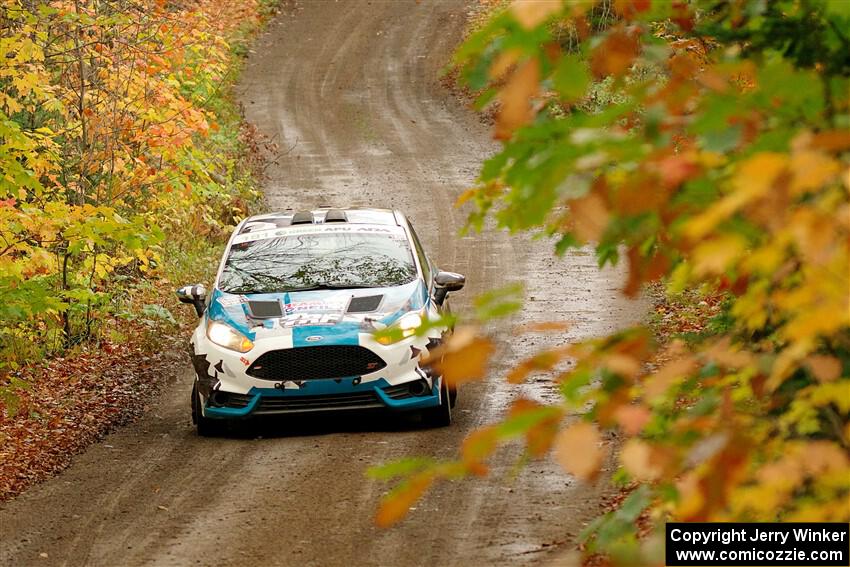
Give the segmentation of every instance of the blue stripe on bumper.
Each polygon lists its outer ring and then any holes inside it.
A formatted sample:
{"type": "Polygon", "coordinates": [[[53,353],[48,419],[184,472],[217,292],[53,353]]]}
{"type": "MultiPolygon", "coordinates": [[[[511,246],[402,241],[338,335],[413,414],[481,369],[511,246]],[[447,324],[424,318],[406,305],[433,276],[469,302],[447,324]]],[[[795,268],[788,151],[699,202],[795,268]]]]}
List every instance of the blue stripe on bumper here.
{"type": "MultiPolygon", "coordinates": [[[[217,418],[242,418],[247,417],[254,413],[261,404],[262,398],[289,398],[296,399],[308,395],[324,394],[329,396],[329,401],[333,400],[332,393],[339,393],[339,389],[364,392],[370,390],[376,392],[377,400],[384,405],[387,409],[401,411],[422,409],[439,406],[440,400],[436,386],[430,395],[413,397],[401,399],[393,399],[384,392],[383,388],[389,385],[383,378],[376,381],[352,387],[349,382],[341,387],[332,381],[318,380],[311,384],[315,387],[296,390],[292,389],[252,388],[247,395],[253,396],[251,400],[245,407],[239,408],[217,407],[206,405],[204,409],[204,417],[217,418]]],[[[314,411],[332,411],[336,408],[330,406],[326,408],[317,407],[314,411]]],[[[343,407],[338,409],[352,409],[343,407]]]]}
{"type": "Polygon", "coordinates": [[[431,395],[414,397],[397,400],[388,397],[382,389],[376,389],[376,392],[381,401],[387,405],[389,409],[400,410],[406,410],[421,409],[439,406],[440,403],[438,395],[432,393],[431,395]]]}
{"type": "Polygon", "coordinates": [[[249,404],[243,408],[237,408],[215,407],[206,405],[204,409],[204,417],[221,418],[236,418],[245,417],[254,411],[259,404],[261,395],[255,395],[249,404]]]}

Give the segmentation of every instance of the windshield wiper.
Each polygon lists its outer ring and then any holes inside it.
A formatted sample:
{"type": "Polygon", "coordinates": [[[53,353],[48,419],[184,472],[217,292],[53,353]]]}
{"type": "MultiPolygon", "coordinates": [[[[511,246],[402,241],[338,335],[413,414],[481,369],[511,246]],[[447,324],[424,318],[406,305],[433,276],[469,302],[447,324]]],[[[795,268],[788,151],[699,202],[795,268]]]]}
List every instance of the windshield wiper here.
{"type": "Polygon", "coordinates": [[[315,284],[313,285],[308,285],[300,287],[288,287],[281,290],[283,292],[296,292],[317,290],[326,289],[331,289],[323,284],[315,284]]]}
{"type": "Polygon", "coordinates": [[[362,284],[338,282],[323,282],[302,287],[294,288],[288,288],[282,291],[291,292],[309,291],[313,290],[332,289],[367,288],[377,287],[370,284],[362,284]]]}
{"type": "Polygon", "coordinates": [[[379,287],[372,284],[359,284],[355,283],[333,282],[326,283],[318,284],[325,288],[332,289],[365,288],[379,287]]]}

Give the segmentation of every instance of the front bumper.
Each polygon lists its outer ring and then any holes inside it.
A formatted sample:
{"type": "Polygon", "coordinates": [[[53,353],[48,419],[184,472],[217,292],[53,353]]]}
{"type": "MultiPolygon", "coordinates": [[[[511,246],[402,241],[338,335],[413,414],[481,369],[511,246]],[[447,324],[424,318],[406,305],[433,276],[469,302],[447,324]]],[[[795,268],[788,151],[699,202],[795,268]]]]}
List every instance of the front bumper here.
{"type": "Polygon", "coordinates": [[[207,418],[235,419],[266,415],[297,414],[333,411],[353,411],[376,410],[410,411],[439,406],[439,380],[433,380],[430,387],[424,377],[412,382],[391,385],[382,379],[351,388],[349,392],[333,392],[334,388],[324,380],[311,381],[310,387],[295,391],[271,388],[252,388],[246,395],[218,390],[205,400],[203,413],[207,418]],[[307,394],[311,389],[316,392],[307,394]]]}
{"type": "Polygon", "coordinates": [[[382,409],[400,411],[424,409],[440,405],[439,379],[432,376],[419,362],[433,344],[433,338],[414,336],[391,345],[378,344],[371,333],[358,329],[306,327],[295,329],[290,335],[262,337],[258,332],[252,351],[243,355],[217,346],[208,341],[202,331],[196,331],[193,360],[198,378],[197,388],[204,417],[232,419],[260,415],[346,410],[373,410],[382,409]],[[348,356],[356,347],[369,351],[385,364],[361,368],[359,375],[341,375],[332,359],[348,356]],[[316,354],[315,375],[309,360],[301,356],[276,360],[260,359],[274,351],[287,352],[290,348],[316,354]],[[281,371],[281,364],[287,365],[291,372],[281,371]],[[324,340],[311,342],[315,338],[324,340]]]}

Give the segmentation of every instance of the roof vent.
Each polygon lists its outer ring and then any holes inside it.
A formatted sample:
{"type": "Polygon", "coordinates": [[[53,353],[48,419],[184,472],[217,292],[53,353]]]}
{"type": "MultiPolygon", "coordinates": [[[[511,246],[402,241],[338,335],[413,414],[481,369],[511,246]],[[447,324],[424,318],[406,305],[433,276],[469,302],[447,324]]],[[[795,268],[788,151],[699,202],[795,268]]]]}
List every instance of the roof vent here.
{"type": "Polygon", "coordinates": [[[291,221],[291,225],[308,224],[313,224],[313,214],[309,211],[300,211],[293,216],[291,221]]]}
{"type": "Polygon", "coordinates": [[[347,218],[345,212],[341,210],[337,209],[332,209],[327,211],[324,221],[325,223],[338,222],[347,222],[347,218]]]}

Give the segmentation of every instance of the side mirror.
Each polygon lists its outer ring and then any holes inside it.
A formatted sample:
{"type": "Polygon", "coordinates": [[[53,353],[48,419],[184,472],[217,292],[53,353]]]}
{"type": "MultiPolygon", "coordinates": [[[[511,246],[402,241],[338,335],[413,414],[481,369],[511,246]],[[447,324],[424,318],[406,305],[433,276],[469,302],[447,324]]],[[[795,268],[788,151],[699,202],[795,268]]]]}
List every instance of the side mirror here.
{"type": "Polygon", "coordinates": [[[439,306],[444,302],[448,293],[452,291],[457,291],[463,288],[465,284],[465,276],[463,275],[451,272],[439,271],[434,278],[436,289],[434,295],[434,299],[439,306]]]}
{"type": "Polygon", "coordinates": [[[182,303],[192,304],[195,308],[198,317],[201,317],[205,309],[206,293],[205,285],[200,284],[182,286],[176,292],[178,299],[182,303]]]}

